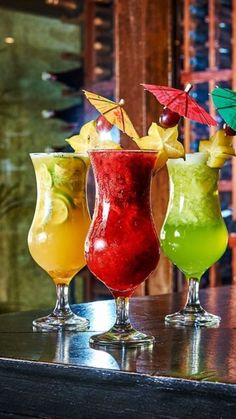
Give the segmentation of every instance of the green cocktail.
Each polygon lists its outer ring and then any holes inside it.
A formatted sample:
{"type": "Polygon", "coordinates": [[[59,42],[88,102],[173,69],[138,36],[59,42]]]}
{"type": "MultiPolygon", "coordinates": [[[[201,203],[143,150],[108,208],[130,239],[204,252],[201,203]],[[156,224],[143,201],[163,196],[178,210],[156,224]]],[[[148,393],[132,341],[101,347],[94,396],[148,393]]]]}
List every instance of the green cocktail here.
{"type": "Polygon", "coordinates": [[[206,165],[207,156],[204,152],[186,155],[186,159],[169,160],[167,164],[170,180],[170,197],[168,209],[166,217],[161,233],[161,246],[166,256],[183,272],[190,283],[190,289],[187,303],[184,309],[180,312],[166,317],[167,322],[171,322],[185,324],[190,324],[211,325],[219,322],[219,317],[211,315],[205,312],[200,305],[198,295],[199,282],[202,275],[209,267],[219,259],[226,249],[228,233],[221,215],[217,185],[219,170],[211,168],[206,165]]]}

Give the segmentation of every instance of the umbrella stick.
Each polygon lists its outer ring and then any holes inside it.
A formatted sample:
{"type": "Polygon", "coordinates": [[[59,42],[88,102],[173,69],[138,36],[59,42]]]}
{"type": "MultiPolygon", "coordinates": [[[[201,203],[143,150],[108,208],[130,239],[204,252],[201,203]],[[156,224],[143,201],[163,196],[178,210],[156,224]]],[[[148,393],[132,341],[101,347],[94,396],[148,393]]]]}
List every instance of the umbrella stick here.
{"type": "Polygon", "coordinates": [[[193,86],[191,83],[187,83],[187,85],[185,87],[184,91],[187,93],[189,93],[191,90],[193,86]]]}

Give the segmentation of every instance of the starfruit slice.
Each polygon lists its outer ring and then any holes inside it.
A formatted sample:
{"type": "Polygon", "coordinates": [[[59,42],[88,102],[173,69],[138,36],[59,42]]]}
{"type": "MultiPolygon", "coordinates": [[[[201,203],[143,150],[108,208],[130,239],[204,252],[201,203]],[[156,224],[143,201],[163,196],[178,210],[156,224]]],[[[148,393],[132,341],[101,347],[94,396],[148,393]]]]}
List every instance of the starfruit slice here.
{"type": "Polygon", "coordinates": [[[92,120],[82,126],[80,132],[80,134],[72,136],[71,138],[64,140],[67,141],[76,152],[87,152],[88,149],[93,148],[93,144],[97,143],[99,137],[98,133],[96,129],[96,121],[92,120]]]}
{"type": "Polygon", "coordinates": [[[96,128],[96,121],[92,120],[81,127],[80,134],[72,137],[66,140],[76,152],[86,152],[93,149],[121,149],[120,145],[116,143],[110,138],[106,136],[99,134],[96,128]]]}
{"type": "Polygon", "coordinates": [[[148,135],[135,140],[140,149],[148,149],[155,150],[159,151],[157,162],[157,168],[160,168],[165,165],[166,161],[170,158],[177,158],[184,157],[185,153],[183,145],[178,141],[178,130],[177,126],[170,128],[165,129],[161,127],[156,123],[152,123],[148,131],[148,135]]]}
{"type": "Polygon", "coordinates": [[[233,147],[232,148],[233,137],[226,135],[224,130],[220,129],[208,140],[204,140],[200,141],[199,150],[200,152],[204,152],[208,154],[207,165],[212,168],[220,168],[224,166],[225,161],[235,155],[235,151],[233,147]]]}

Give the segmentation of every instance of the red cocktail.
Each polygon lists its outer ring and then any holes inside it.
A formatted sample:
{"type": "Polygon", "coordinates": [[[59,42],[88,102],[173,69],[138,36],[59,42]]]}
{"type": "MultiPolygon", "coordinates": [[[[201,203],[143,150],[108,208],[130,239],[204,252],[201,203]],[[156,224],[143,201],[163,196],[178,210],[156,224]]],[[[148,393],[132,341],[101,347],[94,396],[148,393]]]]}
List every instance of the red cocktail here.
{"type": "Polygon", "coordinates": [[[151,214],[150,201],[150,184],[152,172],[158,154],[154,151],[140,151],[126,150],[122,151],[112,150],[98,150],[89,152],[97,184],[96,201],[96,206],[92,223],[86,242],[86,256],[88,267],[110,290],[116,299],[117,307],[117,321],[111,330],[106,333],[92,337],[91,342],[106,345],[110,343],[123,344],[132,344],[152,342],[153,337],[147,336],[133,329],[128,318],[128,298],[137,286],[142,283],[155,268],[159,259],[159,245],[151,214]]]}

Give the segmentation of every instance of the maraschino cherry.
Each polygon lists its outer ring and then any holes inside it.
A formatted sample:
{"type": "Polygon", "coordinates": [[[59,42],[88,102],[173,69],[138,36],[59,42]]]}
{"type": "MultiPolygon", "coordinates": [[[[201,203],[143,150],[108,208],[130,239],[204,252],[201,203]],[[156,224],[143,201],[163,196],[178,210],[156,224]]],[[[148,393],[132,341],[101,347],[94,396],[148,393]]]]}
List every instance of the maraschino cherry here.
{"type": "Polygon", "coordinates": [[[180,119],[180,115],[177,113],[170,110],[169,108],[165,107],[163,110],[163,111],[159,118],[159,124],[164,128],[171,128],[178,124],[178,123],[180,119]]]}
{"type": "Polygon", "coordinates": [[[111,130],[113,127],[113,125],[101,114],[96,120],[96,128],[98,132],[102,132],[103,131],[107,132],[111,130]]]}
{"type": "Polygon", "coordinates": [[[224,123],[223,128],[225,132],[226,135],[230,136],[234,136],[236,135],[236,131],[231,128],[228,124],[224,123]]]}

